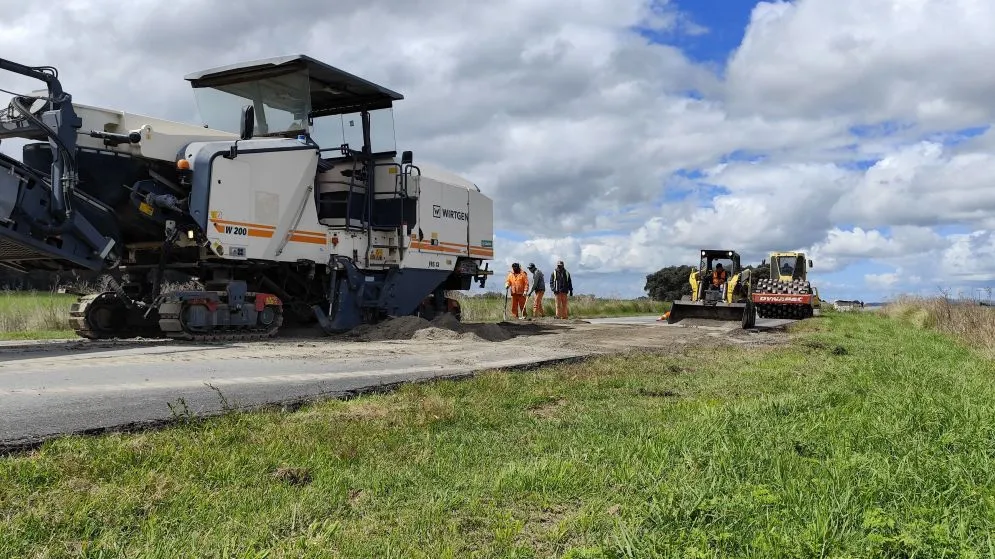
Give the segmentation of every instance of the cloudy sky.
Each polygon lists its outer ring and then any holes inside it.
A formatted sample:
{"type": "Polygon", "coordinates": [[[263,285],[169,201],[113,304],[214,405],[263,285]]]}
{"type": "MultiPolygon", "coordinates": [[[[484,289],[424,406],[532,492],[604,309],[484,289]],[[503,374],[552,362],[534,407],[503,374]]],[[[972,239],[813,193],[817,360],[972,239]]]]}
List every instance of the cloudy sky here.
{"type": "MultiPolygon", "coordinates": [[[[988,0],[803,0],[788,3],[741,0],[515,0],[472,3],[453,0],[344,0],[240,1],[238,10],[221,1],[76,0],[51,13],[49,3],[0,1],[0,53],[25,64],[57,66],[76,101],[192,122],[200,122],[183,74],[244,59],[302,52],[402,92],[406,98],[395,110],[398,147],[470,178],[495,200],[497,268],[533,261],[546,268],[564,258],[580,293],[627,296],[642,295],[646,274],[666,265],[693,263],[698,247],[733,248],[755,263],[771,250],[808,250],[815,261],[814,278],[824,297],[877,300],[902,292],[970,291],[995,284],[995,133],[988,128],[995,111],[995,3],[988,0]]],[[[3,89],[25,86],[4,76],[3,89]]]]}

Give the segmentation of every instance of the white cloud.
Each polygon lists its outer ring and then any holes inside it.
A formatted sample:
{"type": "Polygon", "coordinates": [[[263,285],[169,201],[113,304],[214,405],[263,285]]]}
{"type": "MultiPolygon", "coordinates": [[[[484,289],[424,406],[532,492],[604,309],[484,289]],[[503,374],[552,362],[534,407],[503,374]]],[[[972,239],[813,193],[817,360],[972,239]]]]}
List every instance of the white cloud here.
{"type": "Polygon", "coordinates": [[[858,0],[803,0],[796,2],[759,3],[742,44],[729,63],[727,97],[735,111],[760,112],[767,115],[786,117],[839,117],[869,123],[893,120],[914,120],[926,128],[946,128],[988,119],[993,115],[989,92],[995,87],[995,75],[986,70],[995,45],[995,3],[977,0],[881,0],[873,2],[858,0]]]}
{"type": "Polygon", "coordinates": [[[868,274],[864,276],[865,282],[873,288],[879,288],[888,289],[896,285],[899,281],[899,276],[895,273],[884,273],[882,274],[868,274]]]}

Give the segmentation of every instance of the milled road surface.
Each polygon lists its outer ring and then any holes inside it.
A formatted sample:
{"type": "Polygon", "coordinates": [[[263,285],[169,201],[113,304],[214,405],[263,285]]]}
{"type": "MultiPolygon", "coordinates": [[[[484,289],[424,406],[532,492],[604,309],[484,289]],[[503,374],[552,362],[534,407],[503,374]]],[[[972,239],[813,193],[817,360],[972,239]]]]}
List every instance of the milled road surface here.
{"type": "Polygon", "coordinates": [[[212,414],[229,407],[248,407],[337,396],[401,382],[467,374],[483,370],[529,366],[602,354],[645,349],[666,350],[705,345],[778,343],[783,335],[772,329],[791,321],[758,321],[758,332],[743,332],[736,323],[687,322],[670,326],[651,317],[626,318],[534,324],[502,323],[500,342],[433,328],[417,333],[414,339],[359,341],[345,338],[291,337],[256,343],[199,344],[164,341],[89,342],[83,341],[0,343],[0,447],[12,448],[33,444],[52,436],[168,421],[175,413],[212,414]]]}

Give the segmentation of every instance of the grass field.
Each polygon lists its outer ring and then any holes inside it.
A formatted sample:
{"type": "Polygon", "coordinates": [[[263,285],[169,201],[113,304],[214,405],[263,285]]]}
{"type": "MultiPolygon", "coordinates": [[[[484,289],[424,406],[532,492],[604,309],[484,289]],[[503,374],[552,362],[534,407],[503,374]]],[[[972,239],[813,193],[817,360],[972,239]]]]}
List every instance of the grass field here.
{"type": "Polygon", "coordinates": [[[50,293],[30,293],[7,291],[0,291],[0,340],[23,339],[43,339],[75,337],[69,326],[68,317],[70,307],[77,297],[73,295],[50,293]]]}
{"type": "Polygon", "coordinates": [[[946,334],[874,313],[830,313],[800,324],[791,346],[607,358],[524,373],[494,373],[467,380],[408,386],[392,394],[315,405],[294,413],[236,414],[150,433],[56,440],[30,455],[0,459],[0,556],[23,557],[587,557],[983,557],[995,551],[995,364],[946,334]]]}
{"type": "Polygon", "coordinates": [[[941,298],[902,297],[882,309],[886,314],[907,324],[920,328],[934,329],[952,335],[975,348],[991,358],[995,358],[995,308],[983,306],[970,302],[962,302],[941,298]]]}
{"type": "MultiPolygon", "coordinates": [[[[670,309],[670,303],[643,299],[599,298],[585,295],[568,298],[568,309],[572,318],[590,318],[627,316],[651,314],[662,314],[670,309]]],[[[504,298],[480,297],[467,297],[460,299],[464,320],[475,322],[490,322],[503,320],[504,298]]],[[[543,298],[543,310],[547,317],[555,317],[555,303],[552,295],[548,294],[543,298]]],[[[531,317],[533,312],[532,308],[534,300],[530,297],[526,303],[527,314],[531,317]]],[[[507,307],[510,318],[510,299],[507,307]]]]}
{"type": "MultiPolygon", "coordinates": [[[[30,293],[7,291],[0,293],[0,340],[71,338],[75,336],[68,324],[68,313],[71,305],[76,299],[75,295],[48,293],[30,293]]],[[[669,303],[640,300],[597,298],[589,296],[580,296],[569,299],[571,317],[578,318],[612,317],[645,314],[661,314],[669,308],[669,303]]],[[[464,320],[476,322],[502,321],[504,300],[500,298],[473,297],[461,299],[464,313],[464,320]]],[[[555,316],[554,305],[551,299],[545,301],[544,308],[547,316],[555,316]]],[[[532,313],[532,299],[528,303],[528,315],[532,313]]]]}

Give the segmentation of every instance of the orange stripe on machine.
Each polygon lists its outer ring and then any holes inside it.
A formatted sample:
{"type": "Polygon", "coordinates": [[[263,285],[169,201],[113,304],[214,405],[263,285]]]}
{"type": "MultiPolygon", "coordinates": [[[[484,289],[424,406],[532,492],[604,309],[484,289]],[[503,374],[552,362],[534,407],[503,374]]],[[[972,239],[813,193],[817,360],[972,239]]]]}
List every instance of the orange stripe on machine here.
{"type": "Polygon", "coordinates": [[[440,244],[436,245],[426,242],[413,241],[410,246],[417,249],[431,252],[452,253],[462,254],[466,252],[466,248],[453,248],[440,244]]]}
{"type": "Polygon", "coordinates": [[[277,228],[273,226],[248,222],[233,221],[217,219],[210,219],[216,224],[238,226],[249,227],[263,229],[275,230],[277,228]]]}
{"type": "Polygon", "coordinates": [[[411,248],[417,249],[429,252],[465,254],[481,257],[493,257],[494,253],[493,249],[476,246],[471,246],[467,249],[467,245],[454,243],[444,242],[434,245],[429,242],[419,241],[412,241],[410,245],[411,248]]]}
{"type": "Polygon", "coordinates": [[[292,231],[289,241],[294,242],[324,245],[327,241],[326,235],[321,233],[308,232],[304,231],[292,231]]]}

